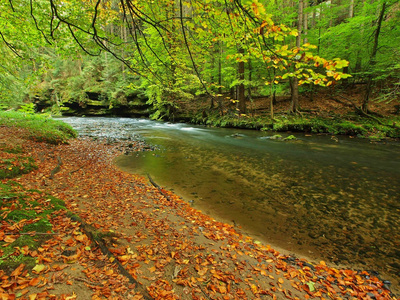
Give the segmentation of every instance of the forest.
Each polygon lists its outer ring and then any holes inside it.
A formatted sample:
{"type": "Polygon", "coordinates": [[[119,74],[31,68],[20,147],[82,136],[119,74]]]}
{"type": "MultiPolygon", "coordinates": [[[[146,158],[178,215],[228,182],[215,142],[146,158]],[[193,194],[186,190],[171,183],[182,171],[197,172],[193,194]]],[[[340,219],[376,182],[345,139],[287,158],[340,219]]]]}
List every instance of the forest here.
{"type": "MultiPolygon", "coordinates": [[[[2,50],[0,80],[1,110],[25,105],[38,112],[46,112],[55,115],[110,115],[141,116],[173,121],[182,121],[221,126],[234,126],[256,128],[334,131],[342,133],[384,132],[383,136],[397,137],[399,106],[400,33],[399,22],[400,10],[398,1],[360,1],[355,0],[309,1],[305,0],[269,1],[212,0],[194,1],[175,0],[149,1],[28,1],[2,0],[0,33],[2,50]],[[339,103],[348,109],[338,117],[343,128],[332,129],[327,122],[314,119],[332,103],[339,103]],[[282,124],[281,114],[293,116],[292,124],[282,124]],[[359,128],[354,124],[366,121],[370,124],[365,128],[359,128]],[[307,109],[310,102],[314,104],[312,109],[307,109]],[[326,124],[318,128],[318,121],[326,124]]],[[[325,119],[337,119],[334,109],[329,109],[325,119]]]]}
{"type": "Polygon", "coordinates": [[[400,164],[399,159],[400,111],[400,4],[397,0],[12,0],[0,0],[0,239],[0,299],[13,300],[134,299],[375,299],[396,300],[400,294],[400,203],[400,164]]]}

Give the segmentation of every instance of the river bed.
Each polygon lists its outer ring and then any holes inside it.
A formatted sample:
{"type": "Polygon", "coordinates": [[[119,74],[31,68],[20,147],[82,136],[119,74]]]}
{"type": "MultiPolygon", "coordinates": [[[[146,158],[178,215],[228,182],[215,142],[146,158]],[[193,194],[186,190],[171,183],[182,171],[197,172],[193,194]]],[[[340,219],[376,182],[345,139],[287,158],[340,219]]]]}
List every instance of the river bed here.
{"type": "Polygon", "coordinates": [[[258,239],[294,253],[320,260],[325,260],[342,265],[377,271],[385,277],[398,282],[400,274],[400,144],[372,144],[365,140],[339,136],[313,135],[298,134],[296,140],[285,141],[272,138],[273,133],[244,130],[214,128],[158,122],[142,119],[114,118],[62,118],[69,123],[82,135],[101,137],[129,139],[140,139],[160,150],[133,153],[117,158],[116,163],[123,170],[144,175],[149,173],[157,183],[181,196],[195,207],[223,221],[240,226],[258,239]]]}

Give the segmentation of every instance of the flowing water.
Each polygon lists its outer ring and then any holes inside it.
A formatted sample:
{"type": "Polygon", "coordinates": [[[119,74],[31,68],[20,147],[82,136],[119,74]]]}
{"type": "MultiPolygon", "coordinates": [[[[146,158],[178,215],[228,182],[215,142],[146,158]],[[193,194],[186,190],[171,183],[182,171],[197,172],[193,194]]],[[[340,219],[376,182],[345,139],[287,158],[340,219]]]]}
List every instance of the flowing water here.
{"type": "Polygon", "coordinates": [[[400,276],[400,145],[395,143],[387,144],[372,144],[365,140],[343,137],[296,135],[297,140],[287,141],[271,139],[272,133],[231,129],[210,128],[158,122],[141,119],[109,118],[63,118],[83,135],[141,139],[160,150],[148,152],[138,152],[119,157],[116,162],[120,168],[129,172],[143,174],[149,173],[157,183],[181,196],[195,207],[223,221],[236,224],[260,240],[294,253],[307,256],[313,259],[322,259],[342,265],[377,271],[397,282],[400,276]]]}

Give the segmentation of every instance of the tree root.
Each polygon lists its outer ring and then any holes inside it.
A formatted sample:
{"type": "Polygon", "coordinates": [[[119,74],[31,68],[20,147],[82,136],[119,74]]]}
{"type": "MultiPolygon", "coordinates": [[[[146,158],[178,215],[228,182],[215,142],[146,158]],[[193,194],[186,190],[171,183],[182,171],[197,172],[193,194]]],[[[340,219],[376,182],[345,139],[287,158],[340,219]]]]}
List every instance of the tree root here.
{"type": "MultiPolygon", "coordinates": [[[[108,256],[110,259],[111,257],[114,259],[114,263],[117,265],[118,269],[122,275],[129,279],[129,283],[134,284],[138,291],[143,295],[143,299],[148,300],[154,300],[148,293],[145,287],[143,286],[135,279],[132,276],[122,265],[114,255],[108,248],[103,238],[96,235],[90,225],[86,224],[82,219],[76,216],[71,216],[71,220],[80,222],[80,227],[85,234],[89,237],[89,239],[93,242],[99,247],[103,254],[108,256]]],[[[74,278],[78,280],[80,279],[74,278]]],[[[92,284],[94,283],[89,283],[92,284]]]]}
{"type": "Polygon", "coordinates": [[[169,201],[171,201],[171,199],[169,197],[163,190],[152,178],[148,172],[147,174],[148,178],[151,184],[156,188],[157,188],[160,193],[169,201]]]}
{"type": "MultiPolygon", "coordinates": [[[[359,107],[350,99],[341,95],[337,95],[340,97],[344,99],[350,103],[351,105],[356,111],[358,113],[377,122],[379,125],[386,126],[390,126],[383,123],[382,122],[382,121],[375,117],[365,112],[359,107]]],[[[337,99],[333,97],[331,97],[331,99],[339,103],[346,105],[344,102],[337,99]]],[[[397,128],[396,126],[395,128],[397,128]]]]}
{"type": "Polygon", "coordinates": [[[57,159],[58,163],[56,167],[52,170],[49,178],[52,179],[53,179],[55,174],[61,170],[61,168],[62,164],[63,164],[60,156],[57,156],[57,159]]]}

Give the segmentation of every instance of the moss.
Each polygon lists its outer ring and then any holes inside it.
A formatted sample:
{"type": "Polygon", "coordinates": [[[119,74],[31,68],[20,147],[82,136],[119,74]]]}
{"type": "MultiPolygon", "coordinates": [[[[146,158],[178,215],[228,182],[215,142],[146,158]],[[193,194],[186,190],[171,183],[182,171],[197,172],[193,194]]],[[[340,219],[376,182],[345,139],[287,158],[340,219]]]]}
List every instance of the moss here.
{"type": "Polygon", "coordinates": [[[11,220],[15,222],[18,222],[22,220],[23,219],[34,219],[36,216],[37,215],[35,211],[25,210],[13,210],[6,216],[5,220],[11,220]]]}
{"type": "Polygon", "coordinates": [[[23,174],[27,174],[33,170],[37,169],[37,167],[34,162],[34,160],[30,157],[15,157],[17,158],[5,159],[1,159],[0,162],[0,179],[14,178],[19,176],[23,174]]]}
{"type": "Polygon", "coordinates": [[[36,232],[45,233],[52,230],[52,224],[46,219],[40,219],[40,220],[34,223],[26,225],[22,228],[22,232],[36,232]]]}
{"type": "Polygon", "coordinates": [[[61,206],[65,208],[65,202],[63,200],[56,198],[52,196],[48,196],[49,199],[51,204],[53,204],[55,206],[61,206]]]}
{"type": "Polygon", "coordinates": [[[0,125],[14,126],[27,129],[28,133],[27,138],[37,141],[52,144],[58,144],[67,143],[68,139],[76,137],[77,135],[76,131],[69,125],[57,120],[51,119],[49,116],[33,114],[27,114],[19,112],[5,111],[0,111],[0,125]]]}
{"type": "Polygon", "coordinates": [[[0,269],[1,269],[9,273],[16,269],[20,264],[24,264],[25,265],[25,269],[32,269],[36,264],[36,259],[30,256],[26,256],[22,254],[18,255],[20,256],[11,256],[6,259],[2,260],[0,258],[0,269]]]}
{"type": "Polygon", "coordinates": [[[14,154],[19,154],[23,152],[22,148],[19,146],[15,146],[17,147],[3,147],[3,149],[2,150],[7,153],[14,154]]]}
{"type": "Polygon", "coordinates": [[[21,247],[28,246],[30,250],[31,249],[37,249],[37,248],[39,245],[39,241],[33,237],[29,235],[21,235],[19,238],[9,245],[13,248],[16,247],[21,247]]]}
{"type": "Polygon", "coordinates": [[[277,115],[273,120],[267,116],[254,118],[247,116],[238,117],[233,114],[228,114],[221,116],[216,112],[211,112],[205,118],[202,113],[194,115],[190,118],[190,122],[196,124],[218,127],[254,129],[266,131],[270,130],[280,132],[285,132],[289,131],[296,132],[324,133],[331,134],[337,134],[357,136],[363,137],[375,134],[379,131],[383,133],[386,137],[396,138],[400,138],[400,127],[396,124],[400,123],[400,119],[393,118],[384,120],[385,125],[380,125],[377,121],[361,117],[355,114],[343,115],[335,115],[327,117],[316,117],[310,114],[294,115],[283,114],[277,115]]]}
{"type": "Polygon", "coordinates": [[[285,141],[294,140],[298,139],[293,135],[289,135],[288,137],[284,138],[285,141]]]}

